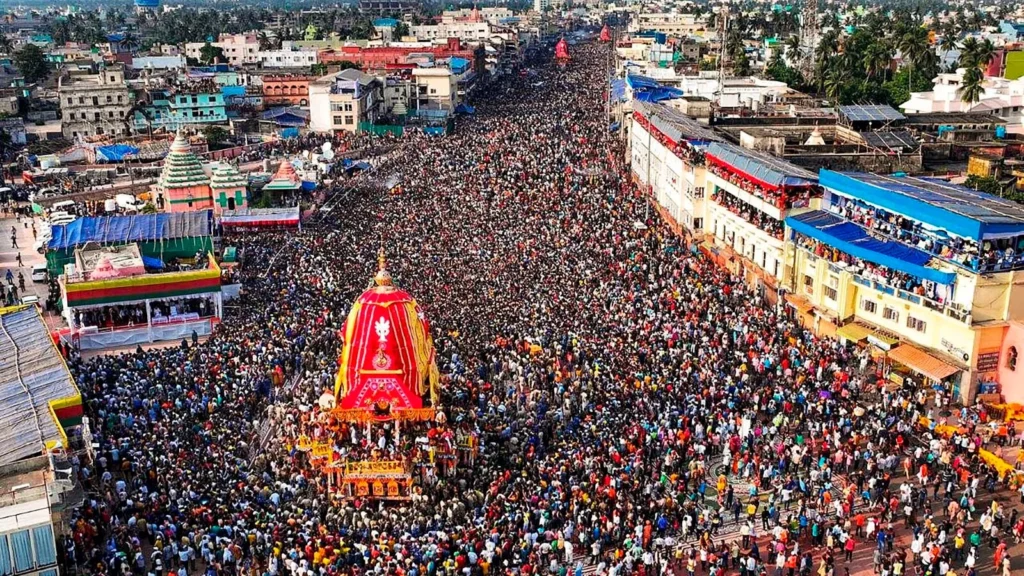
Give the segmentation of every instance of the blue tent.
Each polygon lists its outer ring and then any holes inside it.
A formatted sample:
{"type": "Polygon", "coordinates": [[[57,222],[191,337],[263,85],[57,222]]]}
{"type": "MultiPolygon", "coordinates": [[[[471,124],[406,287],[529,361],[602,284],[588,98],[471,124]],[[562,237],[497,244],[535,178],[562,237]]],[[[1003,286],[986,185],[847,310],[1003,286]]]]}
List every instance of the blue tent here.
{"type": "Polygon", "coordinates": [[[456,107],[455,112],[458,114],[467,114],[471,115],[475,114],[475,109],[474,107],[464,103],[461,103],[456,107]]]}
{"type": "Polygon", "coordinates": [[[212,236],[212,210],[203,210],[190,212],[149,214],[126,216],[105,216],[80,218],[68,224],[51,227],[52,236],[47,246],[50,250],[64,250],[81,246],[88,242],[94,242],[104,245],[112,243],[122,243],[212,236]]]}
{"type": "Polygon", "coordinates": [[[139,154],[139,148],[121,144],[114,145],[102,146],[96,148],[96,155],[97,161],[104,162],[120,162],[124,160],[126,156],[139,154]]]}

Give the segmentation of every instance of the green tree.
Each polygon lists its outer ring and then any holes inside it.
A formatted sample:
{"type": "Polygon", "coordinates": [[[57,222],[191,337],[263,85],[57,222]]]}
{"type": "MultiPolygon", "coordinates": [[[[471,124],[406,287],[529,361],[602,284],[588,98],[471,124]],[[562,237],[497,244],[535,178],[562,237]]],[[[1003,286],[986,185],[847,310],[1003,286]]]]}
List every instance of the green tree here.
{"type": "Polygon", "coordinates": [[[224,53],[222,48],[214,46],[209,42],[207,42],[200,48],[200,61],[205,64],[212,64],[215,60],[220,59],[222,62],[224,58],[224,53]]]}
{"type": "Polygon", "coordinates": [[[935,56],[930,47],[928,31],[916,25],[906,32],[899,38],[897,46],[904,57],[910,72],[907,82],[913,82],[914,71],[921,72],[926,71],[931,63],[933,67],[935,56]],[[930,62],[929,55],[932,61],[930,62]]]}
{"type": "Polygon", "coordinates": [[[204,129],[203,133],[208,145],[212,149],[218,149],[222,147],[226,141],[229,134],[227,130],[219,126],[209,126],[204,129]]]}
{"type": "Polygon", "coordinates": [[[735,59],[733,63],[733,73],[737,76],[742,77],[751,76],[751,68],[749,60],[745,53],[741,53],[738,58],[735,59]]]}
{"type": "Polygon", "coordinates": [[[963,102],[972,105],[978,102],[985,90],[982,85],[984,78],[981,69],[973,65],[965,70],[962,80],[961,85],[958,89],[958,95],[963,102]]]}
{"type": "Polygon", "coordinates": [[[1001,195],[1002,191],[1000,184],[994,177],[981,177],[973,174],[968,176],[965,182],[965,185],[980,191],[995,195],[1001,195]]]}
{"type": "Polygon", "coordinates": [[[25,78],[26,82],[32,83],[44,81],[50,74],[50,65],[46,60],[46,56],[43,50],[34,44],[27,44],[16,52],[13,58],[14,64],[17,69],[25,78]]]}
{"type": "Polygon", "coordinates": [[[784,43],[785,51],[790,63],[796,64],[800,61],[802,54],[800,38],[795,34],[788,37],[784,43]]]}
{"type": "Polygon", "coordinates": [[[841,104],[842,97],[849,75],[848,71],[841,58],[834,58],[831,62],[825,75],[823,86],[826,96],[833,105],[841,104]]]}
{"type": "Polygon", "coordinates": [[[880,75],[884,81],[884,75],[888,72],[891,61],[892,54],[890,49],[881,42],[874,42],[866,49],[862,59],[866,79],[878,79],[880,75]]]}
{"type": "Polygon", "coordinates": [[[358,69],[362,68],[356,63],[351,61],[343,60],[337,63],[340,70],[353,69],[358,69]]]}
{"type": "Polygon", "coordinates": [[[978,66],[979,44],[976,38],[967,36],[961,44],[960,49],[960,54],[958,60],[959,67],[967,68],[978,66]]]}
{"type": "Polygon", "coordinates": [[[917,75],[911,78],[908,68],[901,68],[893,77],[890,81],[885,83],[882,87],[886,103],[897,108],[909,100],[911,92],[919,92],[930,91],[933,87],[932,82],[928,79],[921,75],[917,75]]]}
{"type": "Polygon", "coordinates": [[[10,54],[13,48],[13,44],[6,34],[0,32],[0,53],[5,54],[10,54]]]}
{"type": "Polygon", "coordinates": [[[987,38],[980,43],[979,43],[976,55],[977,66],[983,68],[987,67],[994,56],[996,52],[996,48],[992,42],[992,41],[987,38]]]}
{"type": "Polygon", "coordinates": [[[410,35],[410,29],[408,25],[404,21],[400,21],[395,27],[392,34],[394,38],[399,40],[404,37],[410,35]]]}

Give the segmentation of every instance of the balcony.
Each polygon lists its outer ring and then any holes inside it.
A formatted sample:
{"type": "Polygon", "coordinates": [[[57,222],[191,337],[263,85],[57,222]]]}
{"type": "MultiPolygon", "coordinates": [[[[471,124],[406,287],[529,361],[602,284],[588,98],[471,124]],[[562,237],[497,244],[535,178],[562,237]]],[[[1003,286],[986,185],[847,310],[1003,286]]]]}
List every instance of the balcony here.
{"type": "Polygon", "coordinates": [[[733,214],[745,222],[759,233],[772,239],[774,244],[780,247],[784,237],[784,226],[781,221],[739,200],[724,189],[716,189],[710,197],[712,203],[733,214]]]}
{"type": "Polygon", "coordinates": [[[798,249],[802,251],[809,257],[811,262],[826,262],[831,272],[838,274],[845,272],[850,274],[851,280],[859,286],[879,292],[887,295],[896,297],[909,303],[925,307],[937,313],[942,314],[960,322],[969,324],[972,315],[960,305],[955,303],[944,303],[874,279],[860,273],[848,266],[839,266],[819,256],[806,246],[797,244],[798,249]]]}

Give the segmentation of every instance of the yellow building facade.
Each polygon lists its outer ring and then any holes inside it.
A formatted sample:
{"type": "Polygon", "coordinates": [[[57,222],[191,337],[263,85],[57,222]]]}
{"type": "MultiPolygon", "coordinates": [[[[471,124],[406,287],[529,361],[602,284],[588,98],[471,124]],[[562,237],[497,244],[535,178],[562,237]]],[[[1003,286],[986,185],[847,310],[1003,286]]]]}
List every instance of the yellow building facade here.
{"type": "Polygon", "coordinates": [[[831,333],[851,344],[870,347],[876,358],[885,358],[886,376],[894,385],[907,381],[946,391],[951,399],[970,402],[980,393],[996,390],[997,381],[1006,395],[1016,395],[1018,384],[1005,381],[1005,340],[1008,328],[1024,318],[1024,262],[1020,256],[1024,243],[1024,210],[1018,212],[1002,200],[931,180],[836,173],[823,170],[819,176],[825,191],[821,210],[788,219],[782,282],[788,293],[786,298],[806,326],[820,333],[831,333]],[[930,207],[915,205],[926,198],[930,207]]]}

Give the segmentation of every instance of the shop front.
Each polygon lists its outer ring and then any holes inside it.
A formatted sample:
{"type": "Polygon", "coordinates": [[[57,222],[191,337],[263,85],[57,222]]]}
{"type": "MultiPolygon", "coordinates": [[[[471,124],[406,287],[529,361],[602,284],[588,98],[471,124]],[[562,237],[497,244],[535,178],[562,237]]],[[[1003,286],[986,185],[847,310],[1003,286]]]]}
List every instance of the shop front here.
{"type": "Polygon", "coordinates": [[[947,405],[952,401],[960,401],[961,391],[960,382],[962,374],[961,368],[909,344],[902,344],[893,348],[888,352],[889,368],[888,377],[891,382],[903,386],[904,389],[927,390],[930,401],[937,394],[943,399],[942,404],[947,405]]]}

